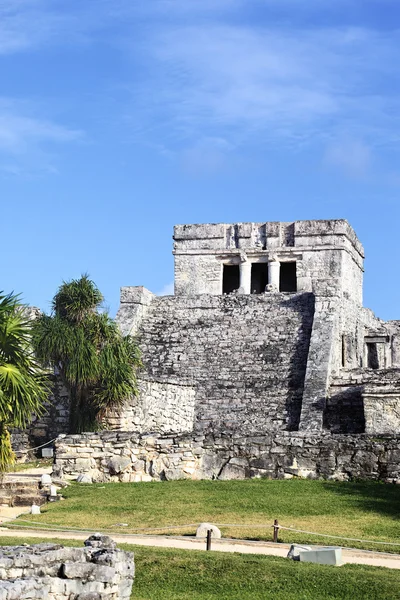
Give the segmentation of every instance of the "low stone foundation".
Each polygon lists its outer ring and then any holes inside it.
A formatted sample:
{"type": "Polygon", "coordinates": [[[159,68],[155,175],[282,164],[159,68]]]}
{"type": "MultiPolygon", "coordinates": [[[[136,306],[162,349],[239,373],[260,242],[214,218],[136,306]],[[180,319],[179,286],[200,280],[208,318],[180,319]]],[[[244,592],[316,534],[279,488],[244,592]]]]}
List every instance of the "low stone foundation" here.
{"type": "Polygon", "coordinates": [[[115,543],[109,537],[96,534],[85,541],[85,548],[69,548],[52,544],[42,544],[30,546],[2,547],[0,551],[0,600],[28,599],[32,600],[48,598],[55,600],[123,600],[129,600],[131,593],[134,576],[134,567],[133,554],[116,549],[115,543]]]}
{"type": "Polygon", "coordinates": [[[125,432],[102,432],[77,435],[59,436],[55,446],[55,471],[58,476],[86,474],[96,482],[112,481],[133,482],[159,480],[194,479],[242,479],[255,477],[282,478],[298,477],[346,480],[357,478],[400,482],[400,436],[334,435],[327,433],[313,434],[284,432],[277,434],[241,437],[237,435],[206,436],[202,435],[143,435],[125,432]]]}

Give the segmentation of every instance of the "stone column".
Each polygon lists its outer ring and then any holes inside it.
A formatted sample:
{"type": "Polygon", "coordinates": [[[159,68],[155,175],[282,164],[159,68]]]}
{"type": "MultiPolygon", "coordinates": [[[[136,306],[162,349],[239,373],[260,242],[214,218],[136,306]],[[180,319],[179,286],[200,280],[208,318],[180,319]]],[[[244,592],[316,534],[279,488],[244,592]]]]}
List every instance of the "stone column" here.
{"type": "Polygon", "coordinates": [[[276,260],[273,260],[268,263],[268,284],[270,288],[279,291],[280,283],[280,262],[276,260]]]}
{"type": "Polygon", "coordinates": [[[400,336],[396,334],[392,336],[391,353],[391,366],[395,368],[400,368],[400,336]]]}
{"type": "Polygon", "coordinates": [[[240,263],[240,289],[243,294],[251,294],[251,263],[247,260],[240,263]]]}

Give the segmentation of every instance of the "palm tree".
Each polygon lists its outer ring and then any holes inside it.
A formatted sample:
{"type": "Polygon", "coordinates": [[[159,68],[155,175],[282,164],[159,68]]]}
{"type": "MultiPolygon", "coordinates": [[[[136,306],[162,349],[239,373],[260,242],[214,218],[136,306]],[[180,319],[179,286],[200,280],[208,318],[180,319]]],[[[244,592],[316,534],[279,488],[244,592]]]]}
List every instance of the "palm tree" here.
{"type": "Polygon", "coordinates": [[[34,357],[31,344],[32,322],[28,317],[25,308],[19,301],[19,297],[11,294],[5,295],[0,291],[0,472],[5,472],[15,459],[11,446],[9,429],[13,427],[25,427],[31,419],[33,414],[40,415],[43,409],[43,404],[47,397],[48,391],[48,378],[34,357]]]}
{"type": "Polygon", "coordinates": [[[35,323],[34,343],[36,355],[43,365],[52,367],[59,376],[69,392],[70,398],[70,432],[75,433],[96,429],[100,427],[110,410],[121,404],[130,396],[137,394],[136,370],[140,365],[139,351],[132,337],[121,334],[116,323],[105,312],[101,312],[103,297],[94,283],[84,274],[80,279],[62,283],[53,300],[51,315],[41,315],[35,323]]]}

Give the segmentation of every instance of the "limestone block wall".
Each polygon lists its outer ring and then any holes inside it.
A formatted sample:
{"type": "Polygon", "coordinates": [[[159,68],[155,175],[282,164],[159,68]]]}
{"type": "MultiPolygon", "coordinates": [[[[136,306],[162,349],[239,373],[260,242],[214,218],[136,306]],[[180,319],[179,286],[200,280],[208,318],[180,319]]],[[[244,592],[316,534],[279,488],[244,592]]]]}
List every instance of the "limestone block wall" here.
{"type": "Polygon", "coordinates": [[[30,546],[5,546],[0,549],[0,600],[42,600],[46,598],[57,600],[84,600],[88,599],[109,600],[130,600],[134,576],[134,565],[133,554],[119,550],[110,538],[96,534],[86,540],[84,548],[65,547],[53,544],[41,544],[30,546]]]}
{"type": "MultiPolygon", "coordinates": [[[[311,291],[313,282],[326,278],[339,279],[342,289],[361,306],[362,296],[363,248],[350,225],[345,220],[299,221],[289,223],[277,222],[255,223],[178,225],[174,229],[175,281],[175,295],[222,294],[222,272],[224,264],[283,261],[296,261],[298,290],[311,291]]],[[[251,291],[248,286],[244,280],[241,284],[246,294],[251,291]]]]}
{"type": "Polygon", "coordinates": [[[324,413],[324,428],[334,433],[350,433],[387,434],[400,434],[400,369],[375,370],[364,368],[358,369],[343,369],[341,373],[332,379],[324,413]]]}
{"type": "Polygon", "coordinates": [[[30,447],[30,442],[28,432],[17,429],[11,429],[11,442],[13,450],[16,456],[17,462],[26,462],[28,459],[28,451],[30,447]]]}
{"type": "Polygon", "coordinates": [[[353,478],[378,479],[390,482],[400,481],[400,436],[337,435],[333,436],[328,433],[314,433],[288,432],[247,436],[238,434],[204,435],[140,435],[127,432],[102,432],[98,433],[59,437],[56,446],[55,470],[58,476],[85,473],[98,482],[109,481],[135,482],[141,481],[185,479],[241,479],[255,477],[284,478],[298,477],[346,480],[353,478]]]}
{"type": "Polygon", "coordinates": [[[108,418],[108,428],[115,430],[147,432],[170,432],[181,433],[193,431],[194,422],[195,402],[195,388],[182,382],[178,383],[165,380],[146,380],[142,377],[139,381],[139,396],[130,400],[119,410],[115,411],[114,415],[108,418]]]}
{"type": "Polygon", "coordinates": [[[241,431],[245,433],[263,430],[296,429],[299,423],[305,372],[314,311],[314,298],[312,294],[273,293],[260,295],[184,296],[154,298],[136,332],[142,353],[141,396],[124,411],[126,424],[132,423],[131,429],[137,429],[143,418],[141,430],[166,431],[168,424],[173,432],[187,430],[194,406],[193,427],[195,431],[241,431]],[[187,402],[186,413],[180,405],[187,402]]]}
{"type": "Polygon", "coordinates": [[[52,386],[52,392],[44,408],[44,415],[34,418],[28,430],[28,433],[31,443],[36,446],[56,437],[57,435],[68,432],[69,422],[69,406],[70,402],[68,392],[58,379],[54,376],[52,386]]]}
{"type": "Polygon", "coordinates": [[[23,461],[29,456],[32,458],[34,454],[27,455],[27,451],[31,448],[39,446],[55,438],[59,435],[69,431],[69,407],[70,403],[68,393],[64,387],[55,376],[52,385],[52,391],[44,407],[44,412],[40,417],[34,416],[29,426],[24,430],[14,429],[12,433],[12,443],[13,449],[17,456],[17,459],[23,461]]]}
{"type": "Polygon", "coordinates": [[[365,419],[364,406],[362,397],[363,381],[362,377],[351,379],[339,377],[333,377],[330,387],[323,416],[323,428],[335,434],[342,433],[349,433],[356,434],[365,432],[365,419]]]}
{"type": "Polygon", "coordinates": [[[141,321],[145,316],[152,301],[156,297],[148,290],[140,285],[136,287],[121,287],[120,304],[116,319],[123,335],[134,335],[141,321]]]}
{"type": "Polygon", "coordinates": [[[381,395],[374,390],[367,389],[362,395],[363,401],[365,420],[365,431],[368,433],[382,432],[396,434],[400,432],[400,392],[390,394],[386,393],[381,395]]]}

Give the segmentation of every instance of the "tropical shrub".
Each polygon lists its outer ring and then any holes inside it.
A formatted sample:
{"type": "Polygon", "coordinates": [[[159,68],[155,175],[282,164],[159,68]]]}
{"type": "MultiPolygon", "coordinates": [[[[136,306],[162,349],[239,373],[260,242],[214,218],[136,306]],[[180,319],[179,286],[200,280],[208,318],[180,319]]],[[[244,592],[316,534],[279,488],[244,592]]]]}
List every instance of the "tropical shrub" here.
{"type": "Polygon", "coordinates": [[[54,297],[52,305],[52,315],[42,314],[36,321],[34,332],[34,345],[36,354],[43,366],[53,368],[69,391],[70,399],[70,433],[95,430],[102,426],[110,411],[121,404],[129,397],[137,394],[136,372],[140,364],[140,357],[138,348],[131,336],[123,336],[115,323],[106,312],[101,311],[103,297],[96,285],[84,274],[80,279],[64,282],[54,297]]]}
{"type": "Polygon", "coordinates": [[[20,302],[18,297],[12,294],[4,295],[1,291],[0,296],[0,471],[4,473],[13,463],[15,458],[11,447],[10,428],[26,426],[34,414],[40,415],[43,409],[43,404],[47,397],[48,391],[48,377],[35,358],[32,348],[32,330],[33,322],[28,316],[26,308],[20,302]]]}

